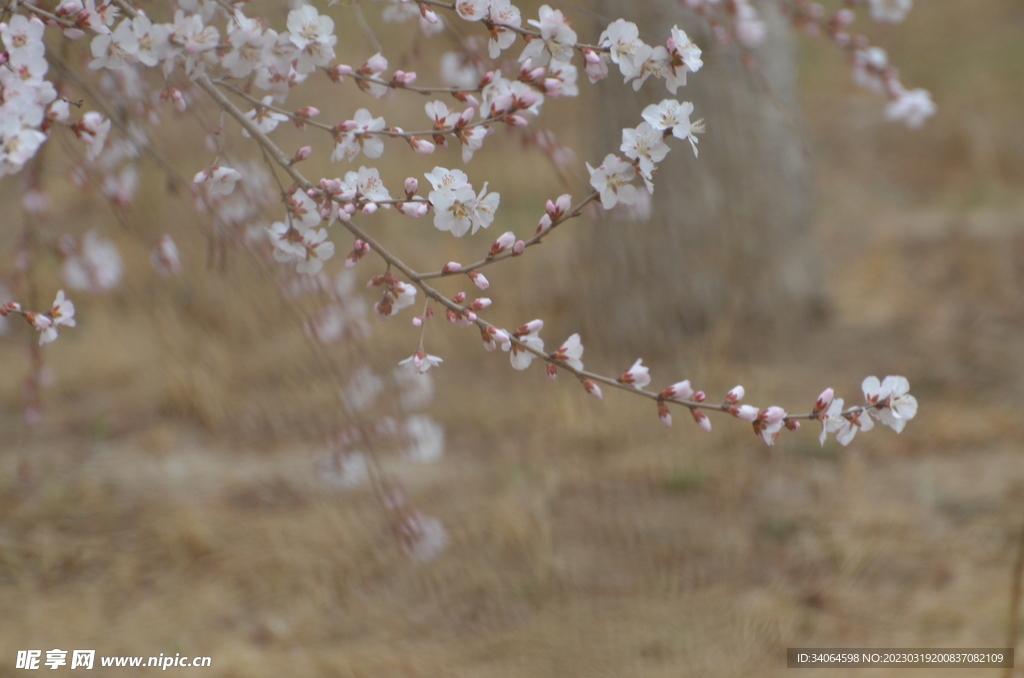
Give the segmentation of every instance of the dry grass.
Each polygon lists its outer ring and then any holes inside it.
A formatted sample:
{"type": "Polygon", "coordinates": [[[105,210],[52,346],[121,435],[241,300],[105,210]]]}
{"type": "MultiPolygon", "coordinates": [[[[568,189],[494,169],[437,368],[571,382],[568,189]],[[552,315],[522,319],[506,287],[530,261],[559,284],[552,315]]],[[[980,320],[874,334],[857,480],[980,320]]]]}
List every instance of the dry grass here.
{"type": "MultiPolygon", "coordinates": [[[[770,452],[734,422],[720,421],[708,437],[679,415],[675,429],[661,429],[650,405],[610,394],[599,404],[563,378],[549,386],[539,369],[515,375],[495,356],[446,361],[432,414],[448,426],[447,456],[435,466],[416,465],[386,454],[385,467],[418,508],[443,520],[452,543],[437,561],[416,566],[398,549],[372,491],[334,492],[316,474],[327,433],[337,425],[336,380],[315,356],[273,283],[240,252],[223,273],[203,270],[205,242],[187,207],[147,176],[148,211],[177,225],[191,275],[167,287],[145,269],[145,243],[128,227],[114,233],[131,266],[126,287],[109,298],[78,298],[80,325],[47,352],[56,376],[47,426],[29,436],[18,422],[23,334],[0,344],[8,368],[0,377],[5,451],[0,460],[0,676],[11,675],[17,649],[94,648],[102,655],[210,654],[215,676],[782,676],[786,646],[997,646],[1003,644],[1013,547],[1024,499],[1024,431],[1016,408],[1024,381],[1023,208],[1012,188],[1024,175],[1019,8],[1013,2],[959,3],[943,0],[916,8],[909,25],[878,36],[904,70],[906,82],[932,87],[941,108],[936,121],[915,135],[883,125],[879,103],[852,91],[838,55],[822,46],[805,49],[806,112],[819,178],[819,232],[831,277],[834,321],[767,361],[721,356],[708,339],[657,373],[683,372],[714,392],[744,382],[752,400],[797,407],[827,385],[852,395],[864,374],[904,373],[922,404],[920,416],[899,436],[883,430],[819,450],[814,430],[786,437],[770,452]]],[[[571,233],[541,257],[491,275],[495,288],[524,292],[496,310],[502,323],[559,314],[533,280],[571,246],[571,233]]],[[[411,333],[381,333],[369,359],[353,348],[328,353],[341,374],[354,361],[370,360],[381,372],[410,352],[411,333]]],[[[522,197],[502,196],[510,219],[536,220],[535,200],[555,178],[539,169],[525,178],[522,197]]],[[[478,355],[477,339],[441,327],[433,336],[451,354],[478,355]]],[[[69,202],[78,230],[109,220],[109,213],[69,202]]],[[[472,245],[448,242],[420,257],[470,259],[472,245]]],[[[613,372],[624,357],[594,355],[592,363],[613,372]]],[[[409,225],[388,220],[380,233],[392,239],[409,225]]],[[[480,171],[501,176],[494,161],[480,171]]],[[[367,53],[354,37],[351,52],[367,53]]]]}

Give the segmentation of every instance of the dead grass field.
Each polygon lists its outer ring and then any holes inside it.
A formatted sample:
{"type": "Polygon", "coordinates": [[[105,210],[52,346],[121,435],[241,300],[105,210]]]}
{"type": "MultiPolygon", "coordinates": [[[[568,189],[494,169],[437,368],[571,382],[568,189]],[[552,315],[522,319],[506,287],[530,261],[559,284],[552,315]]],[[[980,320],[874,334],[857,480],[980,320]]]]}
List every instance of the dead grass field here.
{"type": "MultiPolygon", "coordinates": [[[[1011,569],[1024,516],[1024,430],[1019,411],[1024,389],[1024,163],[1024,10],[1011,0],[970,3],[937,0],[916,6],[907,24],[874,34],[901,67],[906,83],[931,88],[940,113],[919,133],[887,126],[878,100],[853,90],[839,54],[811,40],[803,53],[804,111],[818,187],[817,232],[829,272],[830,322],[766,356],[723,354],[712,336],[651,367],[660,376],[682,372],[713,394],[742,382],[751,401],[800,409],[827,385],[851,397],[865,375],[905,374],[920,403],[920,413],[901,435],[879,430],[820,450],[814,429],[786,436],[770,451],[738,424],[717,418],[709,436],[678,415],[674,429],[662,429],[651,406],[610,392],[598,403],[563,378],[550,386],[539,368],[514,374],[504,358],[480,353],[477,340],[444,326],[433,335],[453,357],[437,374],[437,397],[428,411],[448,429],[445,457],[430,466],[383,454],[384,470],[400,482],[411,504],[444,521],[451,543],[436,561],[413,564],[397,545],[378,497],[368,488],[336,492],[317,473],[336,423],[335,382],[280,295],[245,254],[233,254],[224,272],[204,270],[205,241],[188,206],[165,192],[158,174],[145,177],[148,203],[136,213],[174,225],[190,275],[167,286],[147,270],[146,244],[102,209],[67,195],[65,218],[78,233],[96,225],[118,241],[128,267],[125,286],[110,297],[77,297],[79,326],[47,350],[55,375],[45,425],[30,433],[20,422],[25,332],[1,340],[0,393],[0,676],[11,676],[17,649],[94,648],[99,655],[210,655],[212,669],[170,669],[166,674],[235,677],[782,676],[787,647],[998,647],[1005,644],[1011,569]]],[[[512,325],[547,312],[533,275],[553,266],[572,241],[570,233],[538,259],[491,275],[495,290],[523,290],[494,316],[512,325]]],[[[341,369],[367,361],[383,373],[412,350],[412,329],[378,334],[373,355],[348,347],[327,355],[341,369]]],[[[555,178],[545,168],[524,179],[521,197],[502,196],[508,219],[536,220],[535,200],[555,178]]],[[[587,356],[612,371],[633,356],[587,356]]],[[[444,253],[458,259],[478,249],[460,241],[444,253]]],[[[989,676],[993,671],[947,670],[928,676],[989,676]]],[[[860,675],[861,671],[807,670],[807,677],[860,675]]],[[[6,209],[18,199],[8,179],[0,195],[6,209]]],[[[154,670],[116,669],[109,676],[147,675],[154,670]]],[[[381,231],[394,238],[403,223],[392,220],[381,231]]],[[[876,669],[871,675],[902,676],[906,671],[876,669]]]]}

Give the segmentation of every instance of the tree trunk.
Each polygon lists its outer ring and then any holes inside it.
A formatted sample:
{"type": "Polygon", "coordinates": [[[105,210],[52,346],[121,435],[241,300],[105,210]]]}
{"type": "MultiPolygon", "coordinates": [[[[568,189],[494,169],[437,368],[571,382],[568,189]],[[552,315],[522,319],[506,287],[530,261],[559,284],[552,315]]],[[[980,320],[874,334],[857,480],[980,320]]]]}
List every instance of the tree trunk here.
{"type": "MultiPolygon", "coordinates": [[[[675,0],[650,0],[628,3],[617,0],[598,0],[599,10],[604,16],[623,17],[639,24],[641,37],[650,44],[663,44],[674,23],[684,29],[703,51],[704,65],[674,97],[695,104],[694,118],[705,117],[707,132],[699,137],[699,158],[694,157],[688,143],[669,139],[672,150],[657,171],[650,220],[630,222],[605,213],[582,249],[589,269],[590,304],[583,312],[591,340],[614,348],[650,352],[672,351],[681,340],[729,324],[736,338],[799,326],[822,313],[824,305],[810,228],[809,178],[796,103],[796,70],[793,35],[774,1],[757,4],[768,33],[763,44],[752,52],[758,64],[751,70],[744,67],[739,47],[718,45],[703,21],[675,0]]],[[[622,127],[637,127],[643,106],[672,97],[661,81],[649,80],[635,97],[625,92],[617,68],[611,63],[612,74],[602,85],[599,103],[602,132],[591,153],[593,166],[609,152],[618,153],[622,127]]]]}

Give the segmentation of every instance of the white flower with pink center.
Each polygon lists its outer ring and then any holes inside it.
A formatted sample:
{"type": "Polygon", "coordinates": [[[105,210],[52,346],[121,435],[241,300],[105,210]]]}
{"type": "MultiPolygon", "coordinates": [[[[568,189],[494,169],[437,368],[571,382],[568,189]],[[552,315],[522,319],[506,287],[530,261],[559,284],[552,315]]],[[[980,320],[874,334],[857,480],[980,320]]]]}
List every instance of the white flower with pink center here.
{"type": "Polygon", "coordinates": [[[490,0],[456,0],[455,5],[456,12],[462,19],[472,22],[480,21],[488,15],[490,0]]]}

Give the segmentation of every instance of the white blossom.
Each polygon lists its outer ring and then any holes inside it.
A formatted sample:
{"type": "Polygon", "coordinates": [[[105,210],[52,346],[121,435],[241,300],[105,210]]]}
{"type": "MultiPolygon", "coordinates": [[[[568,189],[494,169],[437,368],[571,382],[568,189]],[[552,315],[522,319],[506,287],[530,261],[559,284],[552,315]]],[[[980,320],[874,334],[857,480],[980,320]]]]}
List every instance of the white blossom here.
{"type": "Polygon", "coordinates": [[[636,201],[636,187],[631,184],[636,175],[635,167],[610,153],[596,170],[587,163],[591,186],[600,193],[603,208],[609,210],[619,203],[630,205],[636,201]]]}

